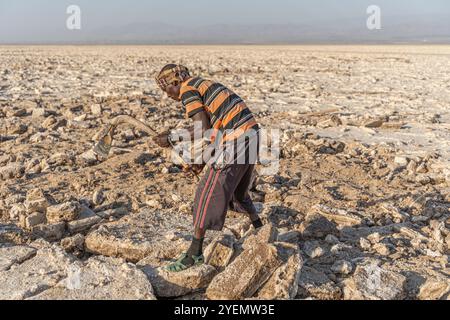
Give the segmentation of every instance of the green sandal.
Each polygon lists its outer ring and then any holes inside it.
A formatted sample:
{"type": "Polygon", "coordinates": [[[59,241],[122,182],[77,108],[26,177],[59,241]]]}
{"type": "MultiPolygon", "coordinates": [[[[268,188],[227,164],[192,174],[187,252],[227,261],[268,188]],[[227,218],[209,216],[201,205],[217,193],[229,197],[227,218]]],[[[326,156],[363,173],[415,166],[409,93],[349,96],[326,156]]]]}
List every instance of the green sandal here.
{"type": "Polygon", "coordinates": [[[193,261],[194,259],[194,264],[190,266],[187,266],[182,263],[182,259],[183,260],[188,257],[187,253],[184,253],[173,263],[167,266],[166,270],[170,272],[180,272],[185,270],[191,267],[203,264],[204,262],[204,257],[203,255],[197,256],[192,256],[193,261]]]}

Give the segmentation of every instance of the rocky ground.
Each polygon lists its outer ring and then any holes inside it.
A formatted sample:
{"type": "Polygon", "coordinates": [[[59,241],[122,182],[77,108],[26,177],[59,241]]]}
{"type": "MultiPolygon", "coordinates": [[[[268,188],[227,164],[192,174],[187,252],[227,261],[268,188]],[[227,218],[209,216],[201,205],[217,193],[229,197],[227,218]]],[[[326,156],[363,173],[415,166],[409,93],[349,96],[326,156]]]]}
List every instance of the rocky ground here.
{"type": "Polygon", "coordinates": [[[450,290],[448,257],[450,246],[450,47],[446,46],[238,47],[68,47],[0,47],[0,299],[448,299],[450,290]],[[279,172],[274,175],[257,175],[251,192],[265,222],[265,227],[256,233],[242,214],[230,212],[223,232],[210,232],[206,241],[207,264],[176,274],[166,273],[163,267],[189,246],[191,227],[191,207],[196,180],[170,161],[166,151],[154,146],[147,135],[126,127],[120,127],[109,159],[101,163],[90,153],[96,133],[111,119],[120,114],[132,115],[158,130],[187,124],[181,107],[161,94],[152,79],[161,66],[169,62],[180,62],[188,66],[193,73],[216,79],[232,88],[245,99],[264,128],[281,129],[279,172]]]}

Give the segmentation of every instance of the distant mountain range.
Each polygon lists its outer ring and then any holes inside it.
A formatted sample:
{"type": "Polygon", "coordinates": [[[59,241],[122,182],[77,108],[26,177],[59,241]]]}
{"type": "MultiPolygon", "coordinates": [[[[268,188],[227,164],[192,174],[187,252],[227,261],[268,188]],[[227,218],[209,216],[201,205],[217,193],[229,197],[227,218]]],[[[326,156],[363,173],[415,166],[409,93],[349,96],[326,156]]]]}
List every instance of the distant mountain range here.
{"type": "Polygon", "coordinates": [[[162,23],[137,23],[121,26],[114,26],[91,30],[85,28],[75,31],[70,31],[65,29],[53,30],[35,37],[31,40],[23,36],[16,39],[2,38],[0,33],[0,43],[11,43],[78,44],[267,44],[346,43],[450,43],[450,18],[447,14],[440,16],[428,17],[414,16],[406,17],[394,16],[382,18],[382,29],[372,31],[367,29],[365,20],[325,21],[312,24],[270,24],[248,25],[227,25],[221,24],[199,27],[179,26],[162,23]]]}

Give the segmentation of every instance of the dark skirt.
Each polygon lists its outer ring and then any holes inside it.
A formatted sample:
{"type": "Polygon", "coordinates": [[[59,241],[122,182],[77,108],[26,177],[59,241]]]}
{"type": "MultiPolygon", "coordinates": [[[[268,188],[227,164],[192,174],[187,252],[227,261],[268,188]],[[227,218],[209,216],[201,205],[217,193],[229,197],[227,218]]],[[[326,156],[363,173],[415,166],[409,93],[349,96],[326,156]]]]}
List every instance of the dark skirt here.
{"type": "Polygon", "coordinates": [[[222,230],[224,225],[227,211],[230,206],[237,212],[252,214],[257,212],[248,193],[248,190],[252,183],[254,168],[254,164],[233,164],[221,169],[216,169],[208,167],[205,174],[200,181],[195,194],[193,213],[194,228],[201,228],[207,230],[222,230]]]}

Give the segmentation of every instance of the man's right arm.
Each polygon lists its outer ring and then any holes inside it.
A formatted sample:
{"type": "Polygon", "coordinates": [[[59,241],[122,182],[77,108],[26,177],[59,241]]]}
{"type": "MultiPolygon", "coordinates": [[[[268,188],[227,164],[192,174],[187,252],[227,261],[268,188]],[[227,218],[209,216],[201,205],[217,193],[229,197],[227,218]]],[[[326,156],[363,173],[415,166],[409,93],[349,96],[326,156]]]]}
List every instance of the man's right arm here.
{"type": "Polygon", "coordinates": [[[191,137],[191,141],[194,141],[195,137],[204,137],[204,133],[211,128],[210,120],[205,111],[203,111],[196,113],[192,118],[192,120],[198,125],[195,125],[191,128],[189,130],[191,137]],[[201,124],[201,126],[199,125],[197,124],[201,124]]]}

